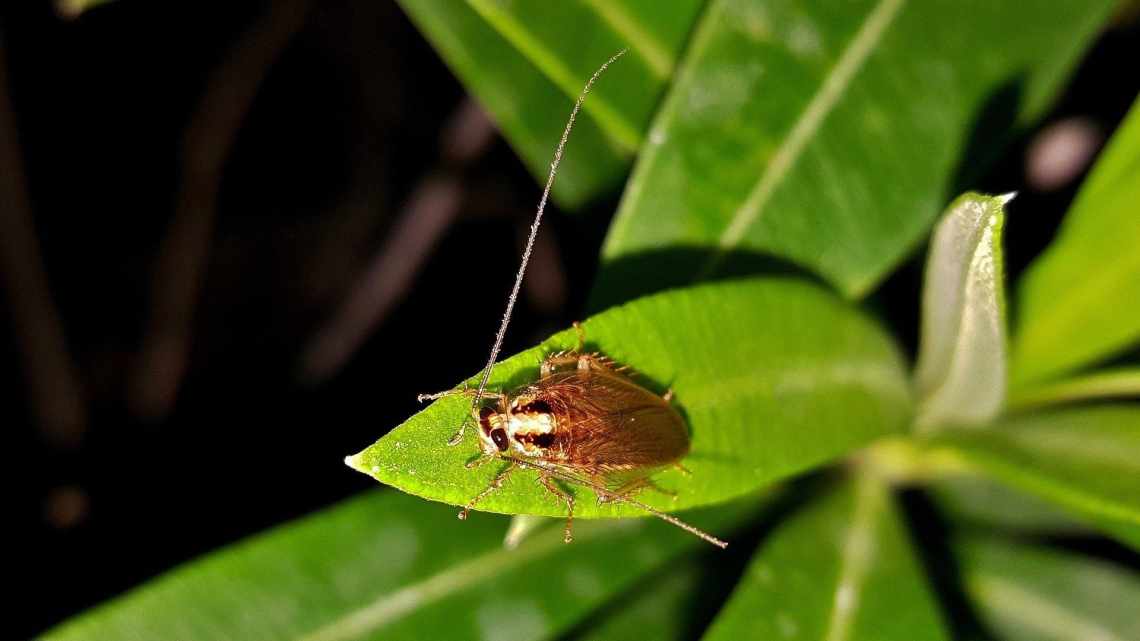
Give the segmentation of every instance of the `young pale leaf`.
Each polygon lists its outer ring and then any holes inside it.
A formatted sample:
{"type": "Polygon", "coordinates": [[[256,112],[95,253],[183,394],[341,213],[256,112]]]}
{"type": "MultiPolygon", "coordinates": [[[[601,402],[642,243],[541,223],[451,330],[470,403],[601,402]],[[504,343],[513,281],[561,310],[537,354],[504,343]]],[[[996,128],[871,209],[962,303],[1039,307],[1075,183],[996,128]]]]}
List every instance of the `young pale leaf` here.
{"type": "Polygon", "coordinates": [[[600,277],[597,300],[620,301],[645,291],[646,284],[683,283],[732,263],[740,252],[773,255],[815,271],[850,297],[864,295],[919,242],[947,199],[946,190],[969,180],[1008,136],[1008,129],[1040,115],[1086,44],[1094,37],[1116,3],[1109,0],[1033,0],[1029,2],[864,0],[830,3],[711,0],[649,134],[604,247],[604,269],[642,277],[622,280],[600,277]],[[702,250],[685,262],[658,248],[679,246],[702,250]]]}
{"type": "Polygon", "coordinates": [[[634,1],[551,2],[531,0],[507,3],[485,1],[399,0],[401,6],[445,59],[450,67],[495,119],[504,134],[535,176],[544,181],[553,152],[574,100],[597,66],[626,46],[631,51],[607,71],[584,104],[554,186],[554,199],[566,206],[576,205],[621,181],[638,146],[700,6],[699,0],[683,0],[662,5],[647,5],[634,1]],[[565,37],[570,33],[590,33],[588,40],[565,37]]]}
{"type": "Polygon", "coordinates": [[[1025,273],[1018,288],[1019,320],[1013,343],[1013,378],[1016,386],[1058,376],[1121,351],[1140,339],[1140,230],[1140,102],[1136,103],[1110,142],[1077,197],[1056,239],[1025,273]]]}
{"type": "Polygon", "coordinates": [[[978,612],[991,629],[1008,641],[1126,641],[1140,638],[1140,576],[1132,569],[1054,550],[988,538],[966,538],[956,544],[966,590],[978,612]]]}
{"type": "MultiPolygon", "coordinates": [[[[672,387],[676,405],[691,429],[691,452],[682,463],[692,474],[669,468],[654,477],[658,484],[677,493],[676,500],[649,490],[638,498],[662,510],[684,509],[731,499],[856,449],[885,434],[897,433],[910,419],[910,398],[900,354],[885,332],[858,311],[815,284],[788,278],[754,278],[675,290],[647,297],[599,314],[584,323],[588,349],[599,350],[643,375],[641,380],[658,393],[672,387]]],[[[472,471],[464,466],[480,452],[472,431],[461,445],[449,448],[446,443],[469,414],[470,398],[446,397],[434,403],[347,461],[355,468],[397,488],[428,499],[463,505],[487,486],[501,465],[486,465],[472,471]]],[[[509,477],[504,487],[483,499],[478,508],[493,512],[563,515],[566,507],[535,481],[536,472],[522,469],[509,477]]],[[[575,332],[568,330],[495,366],[490,387],[510,389],[535,380],[540,362],[546,353],[575,347],[575,332]]],[[[597,504],[587,489],[569,488],[579,495],[574,515],[584,517],[643,515],[638,509],[621,503],[597,504]]]]}
{"type": "Polygon", "coordinates": [[[1137,490],[1140,479],[1140,405],[1107,405],[1094,407],[1073,408],[1006,419],[988,430],[947,432],[933,441],[941,456],[950,458],[965,468],[992,476],[1006,483],[1055,503],[1124,542],[1140,549],[1140,494],[1137,490]]]}
{"type": "Polygon", "coordinates": [[[703,639],[707,641],[750,639],[871,640],[947,639],[939,613],[910,546],[910,541],[886,487],[875,479],[866,478],[847,483],[824,500],[808,506],[783,524],[764,541],[736,590],[703,639]]]}
{"type": "MultiPolygon", "coordinates": [[[[563,543],[560,528],[548,528],[509,552],[500,545],[506,521],[500,518],[458,524],[452,510],[394,492],[376,492],[258,536],[187,565],[45,633],[44,641],[87,641],[95,639],[166,639],[182,641],[349,641],[380,639],[513,639],[554,637],[685,549],[701,545],[698,540],[663,523],[643,521],[581,523],[573,545],[563,543]]],[[[761,510],[760,501],[688,513],[685,517],[709,529],[730,530],[761,510]]]]}
{"type": "Polygon", "coordinates": [[[994,197],[970,193],[960,197],[952,204],[935,229],[927,261],[922,301],[922,319],[920,348],[915,378],[919,405],[917,424],[920,429],[949,425],[978,425],[990,421],[1000,412],[1005,398],[1006,376],[1006,358],[1005,309],[1001,239],[1004,220],[1004,206],[1013,195],[994,197]]]}

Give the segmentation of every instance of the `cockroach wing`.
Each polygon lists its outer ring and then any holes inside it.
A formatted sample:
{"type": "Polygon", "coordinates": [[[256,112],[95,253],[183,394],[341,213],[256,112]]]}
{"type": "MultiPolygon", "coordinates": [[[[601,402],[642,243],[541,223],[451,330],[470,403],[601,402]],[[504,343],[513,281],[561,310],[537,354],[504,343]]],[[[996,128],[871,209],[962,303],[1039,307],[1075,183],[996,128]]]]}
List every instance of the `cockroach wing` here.
{"type": "Polygon", "coordinates": [[[689,451],[689,438],[687,428],[680,414],[665,400],[617,372],[590,370],[553,373],[526,389],[535,401],[542,400],[549,406],[557,421],[555,440],[551,452],[552,461],[591,475],[610,476],[615,472],[643,470],[646,474],[656,468],[678,461],[689,451]]]}

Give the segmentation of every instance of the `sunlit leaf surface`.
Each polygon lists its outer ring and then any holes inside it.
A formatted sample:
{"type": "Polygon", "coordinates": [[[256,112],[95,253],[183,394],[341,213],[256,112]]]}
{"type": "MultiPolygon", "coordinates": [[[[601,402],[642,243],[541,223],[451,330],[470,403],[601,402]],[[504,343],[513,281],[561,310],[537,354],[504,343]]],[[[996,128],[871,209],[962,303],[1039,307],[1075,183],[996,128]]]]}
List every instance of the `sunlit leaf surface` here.
{"type": "Polygon", "coordinates": [[[731,270],[739,252],[773,255],[816,272],[851,297],[865,294],[918,243],[947,202],[970,183],[1010,131],[1040,114],[1089,39],[1095,35],[1115,3],[1105,0],[1036,0],[1031,2],[864,0],[835,3],[793,1],[712,0],[705,10],[666,99],[652,125],[604,247],[605,264],[595,297],[604,303],[623,300],[650,287],[681,284],[723,269],[731,270]],[[681,260],[678,249],[696,250],[681,260]]]}
{"type": "MultiPolygon", "coordinates": [[[[683,509],[727,500],[832,459],[887,434],[899,432],[910,418],[910,398],[902,362],[893,343],[874,322],[824,289],[799,279],[755,278],[664,292],[604,312],[586,321],[587,349],[597,349],[640,372],[649,387],[660,392],[670,387],[691,431],[691,453],[682,463],[692,474],[669,468],[653,477],[658,484],[677,493],[676,500],[649,490],[638,497],[661,510],[683,509]]],[[[447,447],[447,441],[468,414],[470,399],[451,397],[437,401],[349,460],[349,464],[378,480],[424,498],[462,505],[486,487],[500,466],[492,463],[473,470],[464,467],[479,451],[473,432],[460,446],[447,447]]],[[[509,477],[502,489],[487,496],[478,508],[494,512],[562,515],[566,507],[535,481],[536,471],[524,470],[509,477]]],[[[496,366],[491,388],[511,388],[535,380],[543,355],[575,346],[574,332],[568,330],[496,366]]],[[[579,488],[576,516],[641,515],[638,509],[620,504],[597,505],[589,491],[579,488]]]]}

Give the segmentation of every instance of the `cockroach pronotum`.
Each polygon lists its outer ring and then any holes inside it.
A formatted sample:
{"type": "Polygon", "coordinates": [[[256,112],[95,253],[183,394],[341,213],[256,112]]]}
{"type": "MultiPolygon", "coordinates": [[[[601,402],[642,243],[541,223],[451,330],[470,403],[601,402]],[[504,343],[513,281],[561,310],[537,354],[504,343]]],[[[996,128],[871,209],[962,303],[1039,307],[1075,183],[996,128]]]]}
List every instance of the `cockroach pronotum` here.
{"type": "MultiPolygon", "coordinates": [[[[591,488],[600,503],[615,502],[630,504],[724,549],[727,543],[673,516],[650,507],[635,498],[636,493],[649,487],[668,494],[652,482],[650,476],[668,465],[683,469],[679,461],[689,452],[689,437],[685,421],[671,404],[672,390],[660,396],[638,384],[628,368],[617,364],[601,353],[585,351],[584,331],[578,323],[578,348],[553,354],[543,359],[537,381],[511,391],[487,391],[486,386],[510,319],[563,151],[576,117],[590,89],[607,67],[627,52],[623,49],[603,64],[589,79],[574,105],[554,157],[511,294],[489,358],[477,389],[461,389],[419,396],[422,402],[456,394],[472,396],[471,418],[478,431],[483,455],[467,465],[473,467],[492,461],[505,461],[508,465],[459,512],[459,519],[466,519],[470,509],[501,486],[512,471],[519,468],[536,470],[544,487],[567,506],[564,541],[572,541],[574,497],[560,488],[556,481],[591,488]]],[[[448,444],[461,443],[466,427],[466,420],[448,444]]]]}

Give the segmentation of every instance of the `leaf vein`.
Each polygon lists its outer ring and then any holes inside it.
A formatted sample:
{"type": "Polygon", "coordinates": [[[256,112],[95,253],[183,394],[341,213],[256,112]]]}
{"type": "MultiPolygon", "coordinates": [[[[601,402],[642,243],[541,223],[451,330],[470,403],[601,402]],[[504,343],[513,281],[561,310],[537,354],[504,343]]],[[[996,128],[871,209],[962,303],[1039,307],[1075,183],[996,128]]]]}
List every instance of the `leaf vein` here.
{"type": "Polygon", "coordinates": [[[771,197],[801,155],[810,139],[814,136],[892,23],[905,0],[880,0],[867,17],[799,118],[772,157],[760,179],[743,204],[739,207],[720,238],[717,253],[710,258],[702,275],[712,271],[727,252],[737,246],[747,231],[759,218],[771,197]]]}

